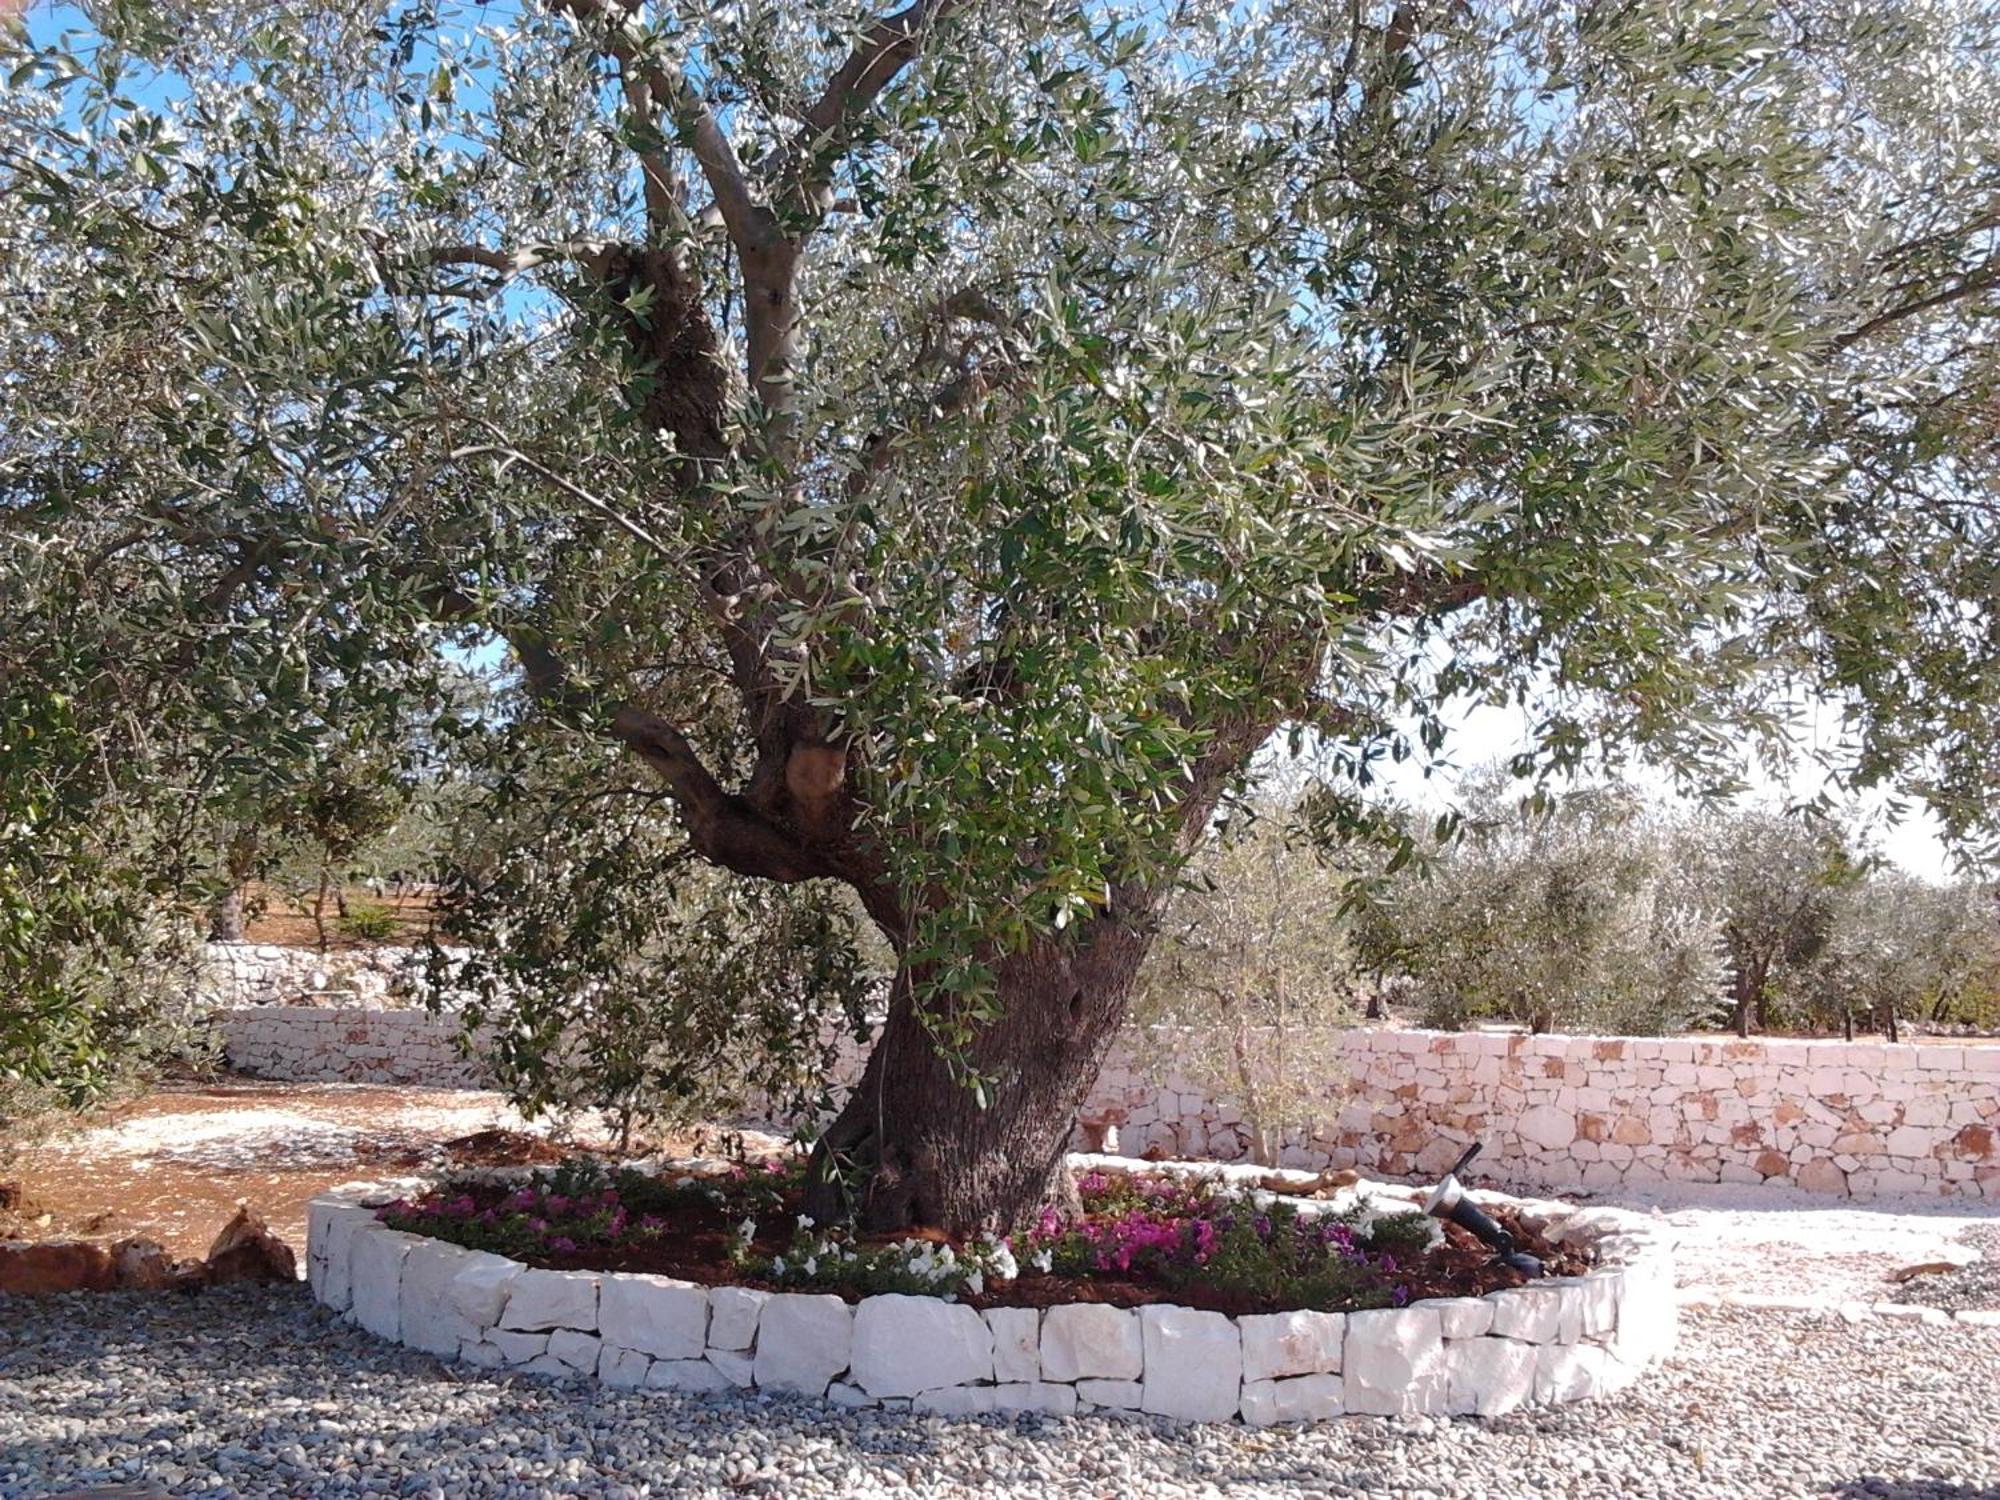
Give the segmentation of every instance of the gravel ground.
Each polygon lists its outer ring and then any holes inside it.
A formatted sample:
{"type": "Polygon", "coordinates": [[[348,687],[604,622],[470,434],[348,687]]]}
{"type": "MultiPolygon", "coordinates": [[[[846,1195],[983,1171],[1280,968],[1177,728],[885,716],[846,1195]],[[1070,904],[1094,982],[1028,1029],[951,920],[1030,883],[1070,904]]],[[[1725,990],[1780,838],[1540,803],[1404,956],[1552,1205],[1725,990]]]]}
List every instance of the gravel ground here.
{"type": "Polygon", "coordinates": [[[1582,1201],[1603,1202],[1649,1214],[1673,1241],[1677,1280],[1685,1288],[1810,1297],[1828,1303],[1889,1301],[1898,1290],[1887,1278],[1900,1267],[1938,1259],[1950,1243],[1979,1245],[1979,1235],[2000,1231],[2000,1206],[1983,1200],[1946,1199],[1935,1196],[1892,1196],[1869,1200],[1836,1199],[1773,1186],[1679,1184],[1605,1194],[1582,1201]]]}
{"type": "Polygon", "coordinates": [[[2000,1495],[2000,1427],[1990,1419],[2000,1372],[2000,1331],[1880,1320],[1850,1327],[1826,1316],[1722,1310],[1689,1314],[1677,1359],[1618,1401],[1492,1421],[1364,1420],[1265,1432],[1128,1420],[949,1421],[771,1400],[707,1401],[457,1370],[329,1321],[299,1288],[231,1288],[196,1297],[115,1294],[17,1301],[0,1309],[0,1496],[37,1498],[91,1485],[152,1481],[178,1493],[284,1497],[356,1494],[502,1496],[1012,1497],[1365,1496],[1474,1500],[1514,1497],[1836,1497],[1840,1500],[1991,1500],[2000,1495]]]}
{"type": "Polygon", "coordinates": [[[2000,1226],[1968,1230],[1959,1237],[1959,1243],[1980,1253],[1980,1259],[1955,1272],[1930,1274],[1917,1277],[1897,1288],[1889,1300],[1959,1311],[1967,1309],[2000,1309],[2000,1226]]]}

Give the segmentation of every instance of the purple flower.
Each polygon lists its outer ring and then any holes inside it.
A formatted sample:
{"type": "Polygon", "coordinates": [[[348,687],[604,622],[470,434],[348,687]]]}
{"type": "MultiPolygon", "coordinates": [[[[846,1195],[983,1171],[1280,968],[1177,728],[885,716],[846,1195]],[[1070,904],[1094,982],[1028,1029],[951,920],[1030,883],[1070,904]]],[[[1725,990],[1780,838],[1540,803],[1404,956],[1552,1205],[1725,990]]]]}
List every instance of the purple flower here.
{"type": "Polygon", "coordinates": [[[571,1253],[576,1251],[577,1245],[573,1240],[566,1236],[559,1236],[549,1241],[548,1248],[552,1251],[560,1253],[571,1253]]]}
{"type": "Polygon", "coordinates": [[[1392,1304],[1397,1307],[1401,1307],[1407,1304],[1410,1299],[1410,1291],[1407,1286],[1399,1284],[1392,1289],[1391,1296],[1392,1304]]]}
{"type": "Polygon", "coordinates": [[[556,1216],[567,1214],[574,1207],[571,1199],[563,1195],[551,1195],[546,1198],[544,1206],[547,1213],[556,1216]]]}

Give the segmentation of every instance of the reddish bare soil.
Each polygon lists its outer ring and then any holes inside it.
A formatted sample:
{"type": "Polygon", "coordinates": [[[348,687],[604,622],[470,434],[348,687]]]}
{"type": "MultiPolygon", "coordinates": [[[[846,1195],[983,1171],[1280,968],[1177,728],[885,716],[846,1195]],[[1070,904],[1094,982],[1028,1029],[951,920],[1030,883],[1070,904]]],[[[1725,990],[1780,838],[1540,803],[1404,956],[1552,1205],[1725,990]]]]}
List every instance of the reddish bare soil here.
{"type": "MultiPolygon", "coordinates": [[[[352,951],[379,946],[417,944],[432,935],[435,914],[428,894],[374,896],[363,887],[350,887],[346,893],[352,911],[384,909],[397,925],[394,932],[385,938],[361,940],[342,932],[334,900],[330,895],[326,910],[327,951],[352,951]]],[[[244,927],[247,942],[301,948],[318,948],[320,939],[311,914],[311,900],[297,901],[275,888],[253,886],[249,893],[249,915],[244,927]]]]}
{"type": "MultiPolygon", "coordinates": [[[[64,1135],[21,1152],[0,1168],[14,1200],[0,1192],[0,1239],[80,1237],[105,1242],[136,1236],[154,1239],[178,1257],[201,1256],[242,1200],[266,1218],[273,1232],[303,1254],[306,1200],[325,1188],[354,1180],[472,1166],[551,1161],[564,1154],[491,1092],[228,1080],[168,1087],[105,1111],[64,1135]]],[[[663,1142],[663,1149],[688,1149],[692,1143],[663,1142]]]]}

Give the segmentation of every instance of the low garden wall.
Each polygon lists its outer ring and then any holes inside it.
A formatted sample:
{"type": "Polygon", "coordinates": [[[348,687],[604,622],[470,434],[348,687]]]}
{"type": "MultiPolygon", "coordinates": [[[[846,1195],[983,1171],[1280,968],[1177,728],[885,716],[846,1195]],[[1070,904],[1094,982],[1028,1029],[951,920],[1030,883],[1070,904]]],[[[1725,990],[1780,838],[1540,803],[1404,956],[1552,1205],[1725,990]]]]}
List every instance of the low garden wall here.
{"type": "Polygon", "coordinates": [[[1637,1214],[1547,1206],[1539,1221],[1550,1238],[1594,1246],[1600,1266],[1588,1274],[1494,1293],[1343,1314],[1304,1311],[1234,1317],[1164,1304],[1127,1310],[1096,1303],[978,1310],[939,1298],[884,1293],[851,1304],[834,1295],[702,1286],[653,1275],[529,1269],[514,1260],[387,1228],[372,1209],[408,1187],[339,1188],[309,1205],[308,1278],[314,1297],[380,1337],[479,1366],[558,1376],[591,1376],[616,1386],[698,1392],[750,1389],[801,1394],[838,1403],[962,1415],[997,1412],[1139,1411],[1179,1419],[1266,1425],[1354,1414],[1500,1414],[1522,1406],[1592,1399],[1624,1388],[1673,1348],[1678,1320],[1670,1254],[1637,1214]]]}
{"type": "MultiPolygon", "coordinates": [[[[1854,1043],[1784,1040],[1602,1038],[1355,1029],[1343,1037],[1343,1077],[1330,1079],[1319,1125],[1285,1135],[1281,1164],[1312,1169],[1355,1167],[1389,1176],[1434,1177],[1475,1139],[1484,1143],[1480,1177],[1534,1192],[1689,1182],[1770,1183],[1860,1199],[1897,1192],[2000,1199],[2000,1046],[1854,1043]]],[[[219,1012],[217,1021],[232,1067],[268,1078],[469,1087],[487,1083],[487,1070],[458,1050],[456,1021],[423,1012],[268,1006],[219,1012]]],[[[1174,1075],[1158,1082],[1121,1053],[1107,1065],[1081,1110],[1080,1146],[1141,1155],[1233,1161],[1248,1155],[1250,1133],[1241,1104],[1174,1075]]],[[[843,1054],[858,1076],[860,1053],[843,1054]]]]}
{"type": "Polygon", "coordinates": [[[481,1038],[475,1036],[472,1056],[460,1044],[462,1027],[458,1017],[419,1010],[387,1010],[273,1005],[217,1012],[215,1024],[231,1067],[254,1076],[293,1081],[332,1081],[462,1088],[490,1087],[490,1071],[476,1051],[481,1038]]]}

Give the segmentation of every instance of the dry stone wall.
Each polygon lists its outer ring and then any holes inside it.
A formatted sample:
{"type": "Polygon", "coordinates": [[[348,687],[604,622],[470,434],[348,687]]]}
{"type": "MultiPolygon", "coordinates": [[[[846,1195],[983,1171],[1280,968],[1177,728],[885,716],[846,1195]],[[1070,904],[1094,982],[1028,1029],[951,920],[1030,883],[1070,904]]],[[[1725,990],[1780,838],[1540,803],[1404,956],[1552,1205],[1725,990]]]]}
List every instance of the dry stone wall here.
{"type": "Polygon", "coordinates": [[[471,1088],[490,1087],[491,1073],[479,1052],[490,1033],[476,1034],[469,1050],[461,1046],[462,1025],[457,1017],[423,1011],[275,1005],[219,1012],[215,1021],[230,1065],[239,1072],[270,1079],[471,1088]]]}
{"type": "MultiPolygon", "coordinates": [[[[1858,1199],[1905,1192],[2000,1200],[2000,1045],[1851,1043],[1792,1040],[1592,1038],[1356,1029],[1343,1038],[1343,1077],[1329,1080],[1319,1124],[1285,1134],[1280,1164],[1312,1169],[1353,1167],[1388,1176],[1434,1176],[1475,1139],[1485,1144],[1479,1174],[1499,1184],[1535,1192],[1690,1182],[1770,1183],[1858,1199]]],[[[287,1005],[223,1010],[216,1018],[232,1067],[270,1078],[477,1087],[491,1080],[482,1063],[460,1051],[457,1021],[419,1011],[287,1005]]],[[[1138,1155],[1233,1161],[1247,1157],[1252,1134],[1240,1102],[1174,1076],[1158,1081],[1121,1053],[1109,1062],[1081,1110],[1078,1146],[1138,1155]]],[[[864,1052],[848,1047],[842,1054],[846,1078],[858,1077],[864,1052]]]]}
{"type": "MultiPolygon", "coordinates": [[[[1435,1176],[1475,1139],[1484,1143],[1480,1175],[1513,1187],[1541,1190],[1686,1182],[1776,1183],[1819,1193],[1865,1197],[1897,1193],[2000,1198],[2000,1046],[1856,1043],[1785,1040],[1599,1038],[1357,1029],[1345,1039],[1346,1080],[1332,1085],[1320,1126],[1286,1134],[1281,1164],[1309,1168],[1354,1167],[1391,1176],[1435,1176]]],[[[1245,1154],[1250,1136],[1240,1105],[1171,1077],[1160,1087],[1115,1058],[1100,1077],[1081,1114],[1087,1135],[1124,1153],[1233,1160],[1245,1154]]]]}

